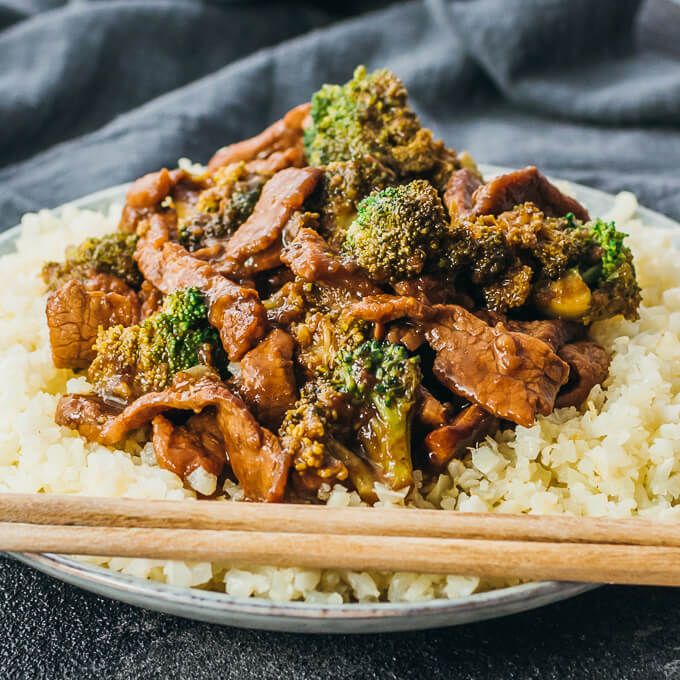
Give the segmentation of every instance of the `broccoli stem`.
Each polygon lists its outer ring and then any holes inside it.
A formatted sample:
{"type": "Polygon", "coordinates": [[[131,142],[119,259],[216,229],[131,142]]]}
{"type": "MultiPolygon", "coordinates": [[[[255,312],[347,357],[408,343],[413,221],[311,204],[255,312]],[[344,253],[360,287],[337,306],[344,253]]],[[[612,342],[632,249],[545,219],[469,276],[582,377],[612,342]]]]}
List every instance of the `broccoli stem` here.
{"type": "Polygon", "coordinates": [[[391,489],[399,489],[412,485],[413,481],[413,469],[411,457],[411,430],[413,402],[402,402],[398,405],[393,404],[389,406],[381,399],[372,399],[377,413],[359,430],[359,439],[369,459],[380,468],[385,481],[391,489]]]}

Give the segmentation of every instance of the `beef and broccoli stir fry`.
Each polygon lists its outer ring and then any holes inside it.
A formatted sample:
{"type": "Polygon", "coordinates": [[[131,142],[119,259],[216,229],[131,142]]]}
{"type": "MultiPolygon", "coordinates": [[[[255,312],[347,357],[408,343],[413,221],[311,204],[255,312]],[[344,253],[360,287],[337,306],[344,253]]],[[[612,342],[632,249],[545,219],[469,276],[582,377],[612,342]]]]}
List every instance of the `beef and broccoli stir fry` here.
{"type": "Polygon", "coordinates": [[[369,73],[361,66],[345,85],[327,85],[256,137],[219,149],[204,170],[164,169],[140,178],[130,187],[117,232],[67,249],[64,263],[46,263],[42,274],[49,291],[47,315],[54,365],[86,372],[94,393],[63,395],[56,410],[56,423],[77,429],[84,438],[113,447],[135,431],[152,444],[156,460],[204,497],[218,495],[226,478],[239,483],[247,499],[255,501],[312,500],[335,482],[354,489],[368,504],[376,501],[375,482],[400,490],[413,485],[415,469],[430,477],[499,427],[528,426],[557,407],[578,406],[608,374],[609,354],[587,336],[590,323],[619,315],[635,320],[641,298],[631,253],[614,224],[591,218],[586,209],[531,166],[485,181],[472,160],[439,142],[410,109],[404,85],[387,69],[369,73]]]}

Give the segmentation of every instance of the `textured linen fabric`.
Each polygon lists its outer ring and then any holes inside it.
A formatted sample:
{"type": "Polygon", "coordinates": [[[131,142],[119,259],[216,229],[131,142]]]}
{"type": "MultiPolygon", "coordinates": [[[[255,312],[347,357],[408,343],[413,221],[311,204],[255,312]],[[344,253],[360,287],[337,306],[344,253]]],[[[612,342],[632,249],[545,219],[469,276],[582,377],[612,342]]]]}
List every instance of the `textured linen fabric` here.
{"type": "Polygon", "coordinates": [[[610,190],[633,189],[650,206],[680,218],[680,66],[672,57],[635,51],[632,32],[638,0],[470,0],[449,5],[439,0],[401,4],[268,46],[330,20],[328,13],[300,4],[206,4],[176,0],[128,0],[76,3],[42,13],[37,10],[57,3],[0,1],[0,97],[0,227],[12,226],[23,211],[49,206],[127,180],[186,156],[204,161],[216,147],[254,133],[311,94],[323,81],[346,81],[356,63],[390,67],[402,76],[424,121],[454,147],[468,150],[481,161],[507,165],[537,164],[550,173],[610,190]]]}
{"type": "MultiPolygon", "coordinates": [[[[479,161],[514,166],[535,163],[547,172],[612,191],[633,189],[648,206],[680,219],[680,62],[669,56],[636,50],[633,39],[638,2],[631,0],[472,0],[450,4],[434,0],[394,5],[338,23],[338,15],[370,6],[348,2],[334,4],[191,2],[184,0],[129,0],[67,3],[56,0],[0,0],[0,230],[15,224],[22,212],[52,206],[175,162],[181,155],[205,161],[217,147],[254,133],[309,96],[324,81],[346,81],[356,63],[390,67],[404,78],[421,118],[452,146],[470,151],[479,161]]],[[[156,614],[99,598],[52,580],[10,560],[0,558],[0,678],[431,678],[680,678],[680,593],[669,589],[607,588],[537,612],[456,629],[375,637],[308,637],[221,628],[156,614]]]]}

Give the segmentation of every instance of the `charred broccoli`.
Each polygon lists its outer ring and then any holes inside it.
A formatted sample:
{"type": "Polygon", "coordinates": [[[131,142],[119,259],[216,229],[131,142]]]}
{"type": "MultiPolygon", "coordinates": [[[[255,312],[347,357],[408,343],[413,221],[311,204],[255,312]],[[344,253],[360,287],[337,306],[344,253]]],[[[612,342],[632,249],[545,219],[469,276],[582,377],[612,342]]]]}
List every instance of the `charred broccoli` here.
{"type": "Polygon", "coordinates": [[[226,362],[217,331],[208,324],[207,307],[200,292],[195,287],[175,291],[166,297],[160,310],[150,316],[139,325],[125,327],[118,325],[105,329],[100,329],[94,346],[96,356],[89,369],[88,378],[99,393],[126,401],[150,391],[158,391],[168,386],[176,373],[200,364],[213,365],[224,371],[226,362]]]}
{"type": "Polygon", "coordinates": [[[408,93],[402,82],[390,71],[381,69],[368,74],[365,67],[360,66],[355,71],[352,79],[344,85],[325,85],[313,95],[311,105],[311,124],[304,132],[305,151],[310,165],[324,165],[334,162],[361,159],[367,156],[372,157],[402,177],[438,170],[441,164],[455,165],[455,154],[447,150],[442,143],[434,140],[431,131],[421,126],[416,115],[408,106],[408,93]]]}
{"type": "Polygon", "coordinates": [[[428,259],[436,256],[446,229],[445,212],[437,192],[427,180],[415,180],[407,184],[386,188],[370,195],[359,203],[357,217],[349,227],[343,247],[344,252],[350,256],[376,280],[392,282],[414,277],[421,273],[428,259]]]}
{"type": "Polygon", "coordinates": [[[266,181],[266,177],[258,174],[248,174],[245,163],[241,162],[218,169],[214,175],[215,185],[204,190],[199,197],[195,210],[179,223],[179,242],[192,252],[204,246],[209,239],[223,238],[232,234],[252,213],[266,181]]]}
{"type": "Polygon", "coordinates": [[[613,225],[597,220],[583,225],[571,212],[563,217],[548,217],[532,203],[526,202],[498,215],[484,215],[454,219],[445,238],[439,263],[440,270],[456,277],[461,277],[480,287],[484,304],[492,310],[502,312],[522,306],[532,298],[541,311],[550,316],[581,321],[585,323],[622,313],[629,318],[635,317],[639,296],[630,250],[623,245],[624,236],[613,225]]]}
{"type": "Polygon", "coordinates": [[[578,247],[578,258],[571,268],[557,277],[547,280],[543,278],[536,287],[534,295],[537,306],[547,315],[578,320],[585,324],[622,314],[626,319],[637,319],[641,295],[635,272],[632,253],[624,243],[626,234],[618,231],[614,222],[607,223],[599,219],[583,224],[575,220],[573,216],[567,216],[569,227],[566,231],[571,234],[578,247]]]}
{"type": "Polygon", "coordinates": [[[133,258],[138,238],[135,234],[128,234],[120,232],[116,232],[100,237],[92,237],[87,239],[79,245],[67,248],[65,263],[48,262],[44,266],[42,272],[43,279],[50,290],[54,290],[67,280],[85,277],[93,271],[115,275],[134,288],[138,288],[142,281],[142,276],[133,258]]]}
{"type": "Polygon", "coordinates": [[[417,389],[421,381],[419,357],[410,357],[403,346],[387,342],[367,341],[356,348],[342,353],[333,372],[332,384],[339,392],[349,394],[360,410],[360,425],[357,436],[369,460],[379,468],[385,481],[393,488],[398,489],[408,486],[413,483],[413,470],[411,456],[411,424],[417,389]]]}

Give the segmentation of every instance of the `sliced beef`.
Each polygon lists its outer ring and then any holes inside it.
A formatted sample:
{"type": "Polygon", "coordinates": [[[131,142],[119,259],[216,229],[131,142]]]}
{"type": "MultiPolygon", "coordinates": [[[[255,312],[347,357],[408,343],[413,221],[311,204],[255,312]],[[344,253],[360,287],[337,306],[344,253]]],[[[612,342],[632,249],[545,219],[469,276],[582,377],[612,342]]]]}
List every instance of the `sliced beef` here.
{"type": "Polygon", "coordinates": [[[253,173],[261,175],[272,175],[286,168],[300,168],[306,166],[306,161],[302,144],[297,145],[281,151],[275,151],[265,158],[256,158],[246,163],[246,168],[249,173],[253,173]]]}
{"type": "Polygon", "coordinates": [[[496,430],[500,423],[499,419],[476,405],[470,405],[465,408],[449,423],[441,426],[429,433],[425,438],[425,445],[428,452],[429,462],[435,470],[442,470],[452,458],[461,456],[470,447],[478,443],[482,438],[496,430]]]}
{"type": "Polygon", "coordinates": [[[170,195],[179,182],[185,178],[186,174],[183,170],[169,170],[164,168],[159,171],[147,174],[133,182],[127,192],[125,205],[122,212],[118,228],[122,231],[130,233],[135,231],[140,220],[159,208],[161,202],[170,195]]]}
{"type": "Polygon", "coordinates": [[[415,415],[420,424],[429,429],[434,429],[446,424],[450,418],[451,414],[451,405],[440,402],[428,389],[421,385],[418,387],[418,397],[416,405],[415,415]]]}
{"type": "Polygon", "coordinates": [[[253,349],[244,356],[241,362],[241,372],[239,387],[241,395],[262,423],[274,430],[278,430],[285,412],[294,406],[298,396],[292,361],[296,343],[289,334],[279,329],[275,329],[253,349]]]}
{"type": "Polygon", "coordinates": [[[556,352],[565,344],[574,340],[583,337],[585,330],[582,324],[557,319],[555,320],[517,321],[513,320],[508,320],[504,322],[510,330],[524,333],[543,341],[549,345],[556,352]]]}
{"type": "Polygon", "coordinates": [[[556,352],[566,343],[583,338],[585,334],[585,328],[581,323],[558,319],[532,320],[522,320],[508,319],[506,315],[489,310],[481,309],[474,312],[476,316],[491,326],[501,322],[511,330],[529,335],[545,342],[556,352]]]}
{"type": "Polygon", "coordinates": [[[501,323],[491,326],[461,307],[448,305],[435,307],[437,319],[422,323],[428,342],[437,353],[433,365],[433,371],[438,380],[455,393],[479,405],[493,414],[524,426],[532,425],[537,414],[547,415],[553,410],[558,389],[567,381],[569,369],[566,363],[556,355],[546,343],[523,333],[513,332],[501,323]]]}
{"type": "Polygon", "coordinates": [[[117,415],[97,397],[78,395],[66,395],[60,399],[55,416],[57,424],[77,429],[85,438],[110,446],[122,441],[129,433],[151,421],[157,416],[172,410],[183,410],[198,413],[209,407],[215,407],[217,421],[231,467],[247,498],[256,501],[280,501],[284,494],[290,461],[289,456],[282,451],[277,438],[268,430],[260,426],[241,399],[235,395],[212,374],[197,378],[187,373],[179,373],[175,378],[173,385],[164,391],[149,393],[139,398],[117,415]]]}
{"type": "Polygon", "coordinates": [[[372,322],[384,324],[406,317],[417,320],[431,318],[436,315],[432,306],[422,302],[414,297],[406,296],[398,296],[387,294],[380,294],[367,296],[351,305],[348,310],[348,315],[372,322]]]}
{"type": "Polygon", "coordinates": [[[462,307],[455,305],[425,305],[412,297],[380,295],[368,297],[350,306],[349,313],[365,320],[385,323],[405,317],[414,322],[415,327],[423,332],[429,344],[437,353],[433,367],[434,373],[438,380],[456,394],[480,405],[491,413],[525,426],[532,424],[537,413],[546,415],[552,411],[557,391],[567,381],[568,367],[555,353],[547,343],[524,333],[513,331],[501,322],[492,326],[462,307]]]}
{"type": "Polygon", "coordinates": [[[163,296],[162,293],[148,281],[144,280],[142,283],[138,296],[141,303],[140,315],[143,320],[161,308],[163,296]]]}
{"type": "Polygon", "coordinates": [[[397,324],[390,327],[386,335],[386,340],[394,344],[403,344],[409,351],[414,352],[427,342],[424,333],[422,329],[405,324],[397,324]]]}
{"type": "Polygon", "coordinates": [[[413,297],[426,304],[459,304],[468,308],[473,307],[474,301],[467,295],[457,292],[450,283],[432,275],[423,275],[419,277],[394,283],[393,288],[398,295],[413,297]]]}
{"type": "Polygon", "coordinates": [[[269,158],[279,152],[283,152],[293,147],[300,147],[302,140],[302,125],[309,112],[310,106],[308,102],[293,108],[280,120],[276,122],[254,137],[220,148],[210,160],[208,166],[211,171],[234,162],[269,158]]]}
{"type": "Polygon", "coordinates": [[[102,430],[109,423],[115,420],[122,412],[121,406],[92,395],[77,395],[67,394],[60,397],[55,414],[55,422],[60,425],[75,429],[87,440],[96,442],[105,443],[102,437],[102,430]]]}
{"type": "Polygon", "coordinates": [[[202,431],[196,431],[191,426],[191,422],[204,414],[200,414],[191,418],[186,425],[176,425],[162,415],[158,415],[152,419],[152,441],[157,463],[162,467],[175,473],[188,485],[204,495],[211,495],[215,492],[218,479],[222,472],[227,461],[224,443],[214,414],[207,414],[219,436],[201,438],[202,431]],[[206,447],[204,440],[209,443],[206,447]]]}
{"type": "Polygon", "coordinates": [[[281,234],[286,224],[294,212],[300,209],[306,199],[314,189],[322,173],[320,169],[309,167],[304,168],[288,168],[280,171],[266,183],[251,215],[223,245],[223,253],[212,264],[218,272],[231,276],[244,277],[257,272],[275,268],[280,265],[281,234]],[[253,266],[253,261],[257,262],[257,266],[253,266]]]}
{"type": "Polygon", "coordinates": [[[472,210],[473,204],[473,194],[483,183],[477,174],[466,168],[462,168],[452,173],[447,182],[444,192],[443,199],[444,203],[447,208],[452,219],[468,214],[472,210]]]}
{"type": "Polygon", "coordinates": [[[50,295],[46,307],[46,312],[53,362],[57,368],[86,368],[96,356],[93,347],[99,327],[106,328],[119,324],[127,326],[138,322],[140,314],[139,302],[136,294],[120,280],[106,275],[99,275],[98,279],[92,278],[85,282],[73,280],[68,281],[50,295]],[[102,286],[102,290],[97,290],[96,285],[102,286]],[[118,292],[109,291],[114,287],[118,292]]]}
{"type": "Polygon", "coordinates": [[[528,202],[534,203],[547,217],[561,217],[571,212],[577,219],[586,221],[590,219],[588,212],[578,201],[564,194],[533,166],[528,167],[498,176],[478,188],[473,195],[472,205],[468,212],[459,210],[461,216],[497,215],[513,209],[516,205],[528,202]]]}
{"type": "Polygon", "coordinates": [[[603,383],[609,372],[610,357],[606,350],[594,342],[586,340],[563,345],[558,352],[559,356],[569,365],[570,370],[568,382],[557,396],[556,407],[580,406],[587,398],[591,390],[595,385],[603,383]]]}
{"type": "Polygon", "coordinates": [[[293,241],[284,248],[281,257],[282,262],[291,268],[295,275],[309,282],[317,282],[323,285],[344,289],[358,297],[378,294],[382,292],[357,266],[350,262],[343,261],[337,254],[333,253],[327,243],[319,233],[303,226],[298,232],[293,241]]]}
{"type": "Polygon", "coordinates": [[[219,332],[225,350],[232,361],[237,361],[264,336],[267,324],[266,313],[255,290],[238,285],[220,274],[209,264],[194,257],[184,248],[175,242],[169,242],[161,224],[152,222],[149,230],[139,241],[135,255],[140,270],[146,279],[163,293],[167,294],[181,288],[196,287],[205,295],[209,308],[209,321],[219,332]]]}

